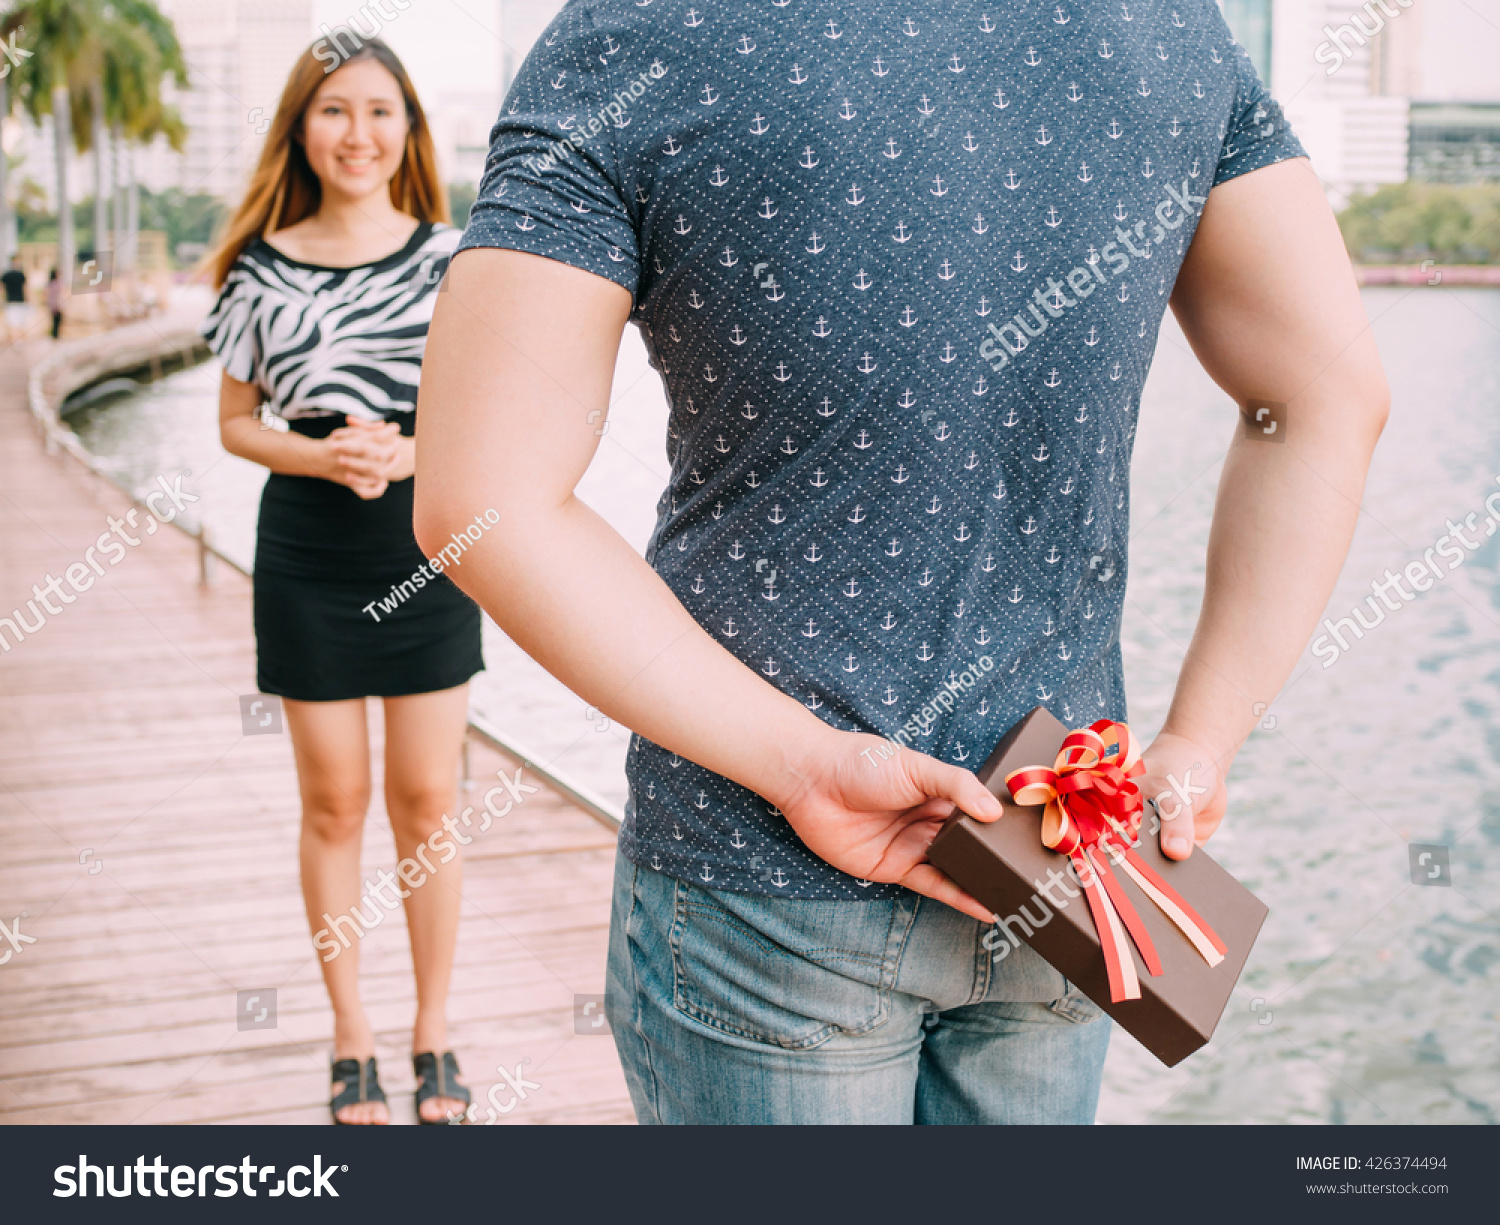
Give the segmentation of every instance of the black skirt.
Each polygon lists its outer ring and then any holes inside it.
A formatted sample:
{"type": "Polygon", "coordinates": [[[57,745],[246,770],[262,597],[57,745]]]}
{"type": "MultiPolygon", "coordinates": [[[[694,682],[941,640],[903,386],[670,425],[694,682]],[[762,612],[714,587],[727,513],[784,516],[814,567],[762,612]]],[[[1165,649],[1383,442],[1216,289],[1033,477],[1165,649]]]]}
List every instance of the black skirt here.
{"type": "Polygon", "coordinates": [[[261,498],[253,579],[258,688],[262,692],[302,701],[332,701],[370,696],[393,697],[456,688],[484,668],[480,640],[481,610],[444,574],[432,572],[412,533],[413,479],[391,483],[379,499],[363,500],[346,486],[318,478],[270,474],[261,498]]]}

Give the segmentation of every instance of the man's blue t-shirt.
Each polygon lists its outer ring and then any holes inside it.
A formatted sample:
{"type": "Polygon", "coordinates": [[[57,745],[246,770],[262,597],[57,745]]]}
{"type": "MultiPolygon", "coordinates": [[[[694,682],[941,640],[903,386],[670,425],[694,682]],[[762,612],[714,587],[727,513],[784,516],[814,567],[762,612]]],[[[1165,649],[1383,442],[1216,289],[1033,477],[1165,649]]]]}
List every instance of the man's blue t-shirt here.
{"type": "MultiPolygon", "coordinates": [[[[1168,297],[1211,186],[1303,152],[1211,0],[1095,4],[788,0],[570,0],[528,55],[496,122],[480,192],[460,247],[505,247],[560,260],[623,285],[670,401],[670,475],[646,558],[707,632],[765,679],[839,729],[885,734],[950,763],[975,768],[1012,723],[1040,703],[1072,726],[1126,717],[1119,639],[1128,536],[1128,476],[1140,397],[1168,297]]],[[[809,853],[774,807],[745,788],[636,736],[628,754],[629,797],[620,848],[633,861],[719,889],[820,899],[890,897],[898,887],[854,880],[809,853]]]]}

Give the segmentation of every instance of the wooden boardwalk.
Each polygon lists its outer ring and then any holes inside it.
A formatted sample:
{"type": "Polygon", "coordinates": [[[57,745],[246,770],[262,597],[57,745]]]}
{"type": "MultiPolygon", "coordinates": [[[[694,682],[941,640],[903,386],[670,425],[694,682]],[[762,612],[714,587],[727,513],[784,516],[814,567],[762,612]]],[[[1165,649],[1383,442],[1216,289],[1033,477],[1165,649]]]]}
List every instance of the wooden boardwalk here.
{"type": "MultiPolygon", "coordinates": [[[[238,698],[255,690],[249,581],[221,566],[213,588],[198,588],[196,545],[167,528],[145,537],[98,581],[0,659],[0,917],[20,950],[1,933],[0,1024],[0,1123],[218,1122],[326,1123],[332,1019],[302,909],[297,866],[298,803],[291,747],[286,735],[244,735],[238,698]],[[275,1028],[239,1029],[238,992],[275,993],[275,1028]]],[[[606,828],[543,787],[467,847],[463,910],[450,1011],[450,1036],[484,1120],[489,1086],[500,1104],[513,1099],[497,1068],[517,1068],[542,1087],[503,1116],[502,1123],[633,1122],[612,1040],[573,1032],[574,996],[602,992],[614,838],[606,828]]],[[[50,341],[0,350],[0,616],[9,616],[49,574],[61,577],[129,503],[66,456],[47,456],[25,407],[25,372],[50,341]]],[[[361,941],[362,984],[394,1123],[415,1123],[409,1053],[414,994],[404,920],[397,910],[361,941]]],[[[378,776],[364,846],[364,876],[395,866],[378,776]]],[[[506,759],[476,744],[471,750],[477,802],[506,759]]],[[[377,772],[381,706],[370,703],[377,772]]]]}

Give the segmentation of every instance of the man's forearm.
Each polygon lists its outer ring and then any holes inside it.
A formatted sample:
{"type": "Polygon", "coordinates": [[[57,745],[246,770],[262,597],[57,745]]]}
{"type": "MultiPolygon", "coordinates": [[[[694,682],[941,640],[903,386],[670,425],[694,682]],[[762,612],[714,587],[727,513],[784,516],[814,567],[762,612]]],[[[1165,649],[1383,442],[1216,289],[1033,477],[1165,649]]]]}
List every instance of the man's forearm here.
{"type": "Polygon", "coordinates": [[[1338,577],[1359,514],[1364,478],[1378,430],[1373,412],[1352,411],[1347,414],[1326,413],[1321,427],[1304,420],[1304,444],[1295,450],[1237,435],[1224,464],[1208,549],[1203,606],[1163,730],[1182,735],[1210,749],[1225,768],[1294,668],[1338,577]]]}
{"type": "Polygon", "coordinates": [[[779,806],[800,789],[800,752],[835,732],[793,698],[778,691],[717,643],[697,623],[663,581],[608,523],[581,501],[571,497],[559,506],[544,509],[501,503],[505,529],[492,534],[449,574],[523,650],[586,702],[655,743],[747,787],[779,806]]]}

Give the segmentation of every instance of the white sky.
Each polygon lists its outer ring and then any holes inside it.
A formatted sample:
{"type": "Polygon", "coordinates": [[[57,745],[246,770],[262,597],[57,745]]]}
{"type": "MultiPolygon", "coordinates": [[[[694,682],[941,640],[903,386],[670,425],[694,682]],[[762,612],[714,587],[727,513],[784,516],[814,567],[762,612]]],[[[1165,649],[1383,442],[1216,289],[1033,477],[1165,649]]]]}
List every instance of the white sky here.
{"type": "MultiPolygon", "coordinates": [[[[401,10],[387,0],[383,6],[398,15],[381,33],[403,61],[425,105],[431,109],[446,94],[489,93],[498,107],[501,64],[507,46],[511,48],[514,72],[541,31],[562,6],[562,0],[408,0],[409,8],[401,10]]],[[[363,0],[314,0],[314,23],[332,26],[347,22],[351,13],[357,13],[363,0]]],[[[366,25],[361,17],[355,24],[366,25]]]]}
{"type": "MultiPolygon", "coordinates": [[[[408,0],[409,8],[399,11],[386,0],[386,8],[398,14],[382,33],[402,59],[429,109],[449,94],[489,94],[498,105],[501,64],[507,45],[511,50],[513,72],[553,15],[562,7],[562,0],[408,0]]],[[[1500,0],[1415,0],[1422,5],[1423,36],[1421,56],[1423,88],[1420,98],[1438,100],[1500,101],[1500,0]]],[[[358,11],[363,0],[314,0],[314,23],[340,24],[358,11]]]]}

